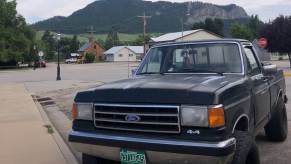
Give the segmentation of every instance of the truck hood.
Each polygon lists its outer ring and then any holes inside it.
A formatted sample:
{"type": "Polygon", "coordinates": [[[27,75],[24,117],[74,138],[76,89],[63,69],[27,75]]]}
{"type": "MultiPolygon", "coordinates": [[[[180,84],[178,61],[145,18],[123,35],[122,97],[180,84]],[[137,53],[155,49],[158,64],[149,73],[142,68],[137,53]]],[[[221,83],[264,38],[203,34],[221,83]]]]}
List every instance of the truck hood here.
{"type": "MultiPolygon", "coordinates": [[[[215,91],[227,85],[240,79],[238,76],[240,75],[228,75],[224,76],[214,75],[191,75],[155,75],[139,76],[135,78],[109,83],[93,89],[90,94],[91,101],[95,102],[106,103],[125,103],[158,104],[184,104],[207,105],[213,104],[215,95],[215,91]]],[[[78,100],[82,101],[82,96],[78,94],[75,100],[78,101],[78,100]]]]}

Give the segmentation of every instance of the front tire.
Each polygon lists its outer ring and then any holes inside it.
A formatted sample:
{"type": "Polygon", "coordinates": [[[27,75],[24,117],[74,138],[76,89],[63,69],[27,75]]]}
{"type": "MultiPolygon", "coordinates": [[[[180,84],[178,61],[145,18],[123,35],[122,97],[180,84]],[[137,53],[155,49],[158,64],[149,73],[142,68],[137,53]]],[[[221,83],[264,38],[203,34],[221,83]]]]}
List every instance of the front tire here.
{"type": "Polygon", "coordinates": [[[277,110],[272,117],[270,121],[266,126],[265,129],[265,133],[268,139],[272,141],[274,141],[281,142],[286,140],[288,133],[288,122],[287,118],[286,107],[283,101],[280,102],[284,105],[279,105],[279,107],[275,110],[277,110]]]}
{"type": "Polygon", "coordinates": [[[260,164],[260,160],[258,148],[253,137],[252,136],[249,132],[241,131],[235,131],[235,133],[234,135],[236,139],[236,148],[232,163],[233,164],[260,164]]]}

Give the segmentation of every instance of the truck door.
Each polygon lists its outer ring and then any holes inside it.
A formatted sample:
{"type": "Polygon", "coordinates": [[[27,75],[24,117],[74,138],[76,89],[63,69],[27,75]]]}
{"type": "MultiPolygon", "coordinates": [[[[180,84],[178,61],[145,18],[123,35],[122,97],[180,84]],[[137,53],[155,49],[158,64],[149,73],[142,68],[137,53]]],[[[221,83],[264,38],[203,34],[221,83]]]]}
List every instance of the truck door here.
{"type": "Polygon", "coordinates": [[[254,97],[255,113],[255,123],[256,125],[260,123],[267,117],[270,111],[270,94],[269,87],[268,78],[265,78],[262,72],[262,70],[259,63],[260,63],[254,51],[252,46],[245,46],[244,48],[246,56],[247,62],[248,71],[247,73],[249,77],[253,87],[252,88],[252,93],[254,97]]]}

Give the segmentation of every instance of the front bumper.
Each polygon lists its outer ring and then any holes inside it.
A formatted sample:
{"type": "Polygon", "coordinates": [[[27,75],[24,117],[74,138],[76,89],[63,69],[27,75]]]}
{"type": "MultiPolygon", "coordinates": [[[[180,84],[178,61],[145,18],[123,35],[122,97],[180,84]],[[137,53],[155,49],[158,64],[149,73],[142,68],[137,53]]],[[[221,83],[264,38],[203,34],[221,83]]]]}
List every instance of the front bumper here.
{"type": "Polygon", "coordinates": [[[112,160],[119,161],[120,148],[124,148],[136,150],[145,150],[146,155],[148,163],[227,163],[232,160],[232,157],[234,153],[236,142],[235,138],[231,138],[227,140],[218,142],[196,142],[176,140],[168,140],[148,138],[140,138],[125,136],[120,136],[82,132],[72,131],[69,136],[69,140],[76,149],[81,152],[87,154],[92,155],[103,158],[112,160]]]}

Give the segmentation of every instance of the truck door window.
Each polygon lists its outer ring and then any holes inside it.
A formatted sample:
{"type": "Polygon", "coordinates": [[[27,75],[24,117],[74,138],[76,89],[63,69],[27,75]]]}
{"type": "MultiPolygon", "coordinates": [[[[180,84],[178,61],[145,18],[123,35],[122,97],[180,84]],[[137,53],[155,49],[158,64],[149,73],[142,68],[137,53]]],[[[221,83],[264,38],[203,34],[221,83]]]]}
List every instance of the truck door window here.
{"type": "Polygon", "coordinates": [[[248,74],[252,75],[256,75],[261,73],[259,65],[257,60],[255,56],[255,54],[251,47],[244,47],[244,48],[246,55],[247,60],[248,74]]]}
{"type": "Polygon", "coordinates": [[[156,49],[151,52],[150,51],[148,55],[149,57],[147,59],[148,61],[144,67],[142,71],[142,73],[148,72],[151,73],[159,73],[161,68],[162,58],[163,54],[162,51],[156,49]]]}

